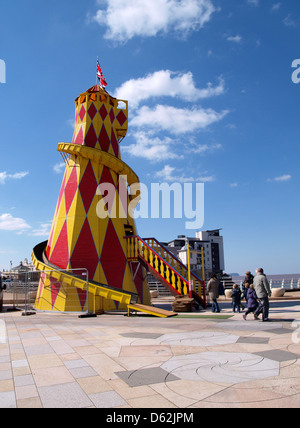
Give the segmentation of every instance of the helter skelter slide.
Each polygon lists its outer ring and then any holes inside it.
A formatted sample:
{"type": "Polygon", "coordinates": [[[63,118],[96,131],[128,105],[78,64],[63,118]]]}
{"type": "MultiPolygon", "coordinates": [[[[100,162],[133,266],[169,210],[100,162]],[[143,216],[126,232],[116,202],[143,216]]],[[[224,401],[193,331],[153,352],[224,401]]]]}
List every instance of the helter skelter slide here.
{"type": "Polygon", "coordinates": [[[48,241],[39,244],[33,249],[32,259],[38,271],[42,271],[35,303],[35,309],[45,311],[76,312],[89,311],[95,314],[100,314],[106,311],[130,309],[145,312],[162,317],[168,317],[176,314],[152,307],[146,274],[148,269],[175,295],[192,295],[202,306],[206,305],[204,283],[193,274],[189,283],[187,268],[153,238],[144,240],[138,236],[132,211],[139,199],[128,190],[132,184],[139,184],[138,175],[121,159],[120,144],[128,131],[128,102],[114,98],[100,85],[95,85],[80,95],[75,101],[75,128],[72,143],[60,143],[57,148],[65,160],[66,166],[61,188],[48,241]],[[83,275],[87,271],[88,281],[83,275]]]}

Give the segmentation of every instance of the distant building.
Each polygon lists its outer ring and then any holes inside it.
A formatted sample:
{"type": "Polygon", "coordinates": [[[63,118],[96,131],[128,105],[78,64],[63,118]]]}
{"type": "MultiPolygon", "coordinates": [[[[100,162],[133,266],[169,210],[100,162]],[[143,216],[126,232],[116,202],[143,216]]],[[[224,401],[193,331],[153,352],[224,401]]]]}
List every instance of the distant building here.
{"type": "Polygon", "coordinates": [[[14,267],[11,268],[10,272],[14,273],[23,272],[35,271],[36,269],[32,262],[30,263],[29,263],[27,258],[25,258],[23,263],[22,261],[21,261],[18,266],[14,267]]]}
{"type": "Polygon", "coordinates": [[[187,237],[183,235],[180,235],[175,239],[166,244],[165,245],[186,265],[188,264],[187,255],[187,243],[192,251],[197,251],[197,253],[191,252],[190,255],[190,260],[191,270],[201,277],[202,273],[201,250],[203,246],[204,254],[204,266],[206,277],[207,278],[213,273],[222,275],[225,268],[223,238],[220,234],[221,229],[217,229],[211,230],[197,232],[195,238],[187,237]]]}
{"type": "Polygon", "coordinates": [[[19,280],[24,280],[26,274],[30,272],[36,272],[36,269],[32,262],[29,263],[27,258],[25,258],[23,263],[22,260],[17,266],[13,267],[8,271],[4,271],[3,270],[2,275],[5,279],[5,277],[19,280]]]}

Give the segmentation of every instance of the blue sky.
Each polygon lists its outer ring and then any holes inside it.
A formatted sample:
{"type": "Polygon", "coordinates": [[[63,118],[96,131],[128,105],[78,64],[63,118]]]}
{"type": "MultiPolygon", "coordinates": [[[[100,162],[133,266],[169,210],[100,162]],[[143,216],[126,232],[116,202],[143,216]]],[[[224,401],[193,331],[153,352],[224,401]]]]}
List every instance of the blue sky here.
{"type": "MultiPolygon", "coordinates": [[[[129,100],[130,110],[129,132],[121,147],[123,158],[147,186],[154,182],[205,183],[204,229],[222,228],[224,238],[226,271],[243,273],[262,265],[269,274],[299,273],[300,234],[299,225],[300,85],[292,82],[292,62],[300,57],[300,6],[298,0],[113,0],[62,1],[17,0],[12,3],[0,0],[0,59],[6,63],[6,83],[0,83],[0,131],[1,153],[0,180],[0,269],[15,265],[26,257],[30,259],[32,248],[38,243],[47,239],[63,175],[62,160],[56,149],[58,142],[69,142],[73,139],[74,99],[96,82],[96,60],[98,55],[111,94],[129,100]]],[[[195,236],[195,230],[185,230],[186,219],[150,219],[137,219],[138,233],[143,237],[153,237],[167,242],[180,234],[195,236]]]]}

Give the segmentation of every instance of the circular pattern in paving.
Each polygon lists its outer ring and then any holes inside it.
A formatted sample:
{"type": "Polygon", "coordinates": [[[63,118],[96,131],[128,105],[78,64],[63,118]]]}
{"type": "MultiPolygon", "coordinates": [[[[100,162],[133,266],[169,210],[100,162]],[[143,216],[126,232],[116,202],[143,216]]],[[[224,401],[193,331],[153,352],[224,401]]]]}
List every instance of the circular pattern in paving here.
{"type": "Polygon", "coordinates": [[[232,344],[236,343],[239,337],[228,333],[222,332],[183,332],[185,333],[170,334],[166,334],[162,336],[158,339],[161,345],[178,346],[195,346],[206,347],[222,345],[232,344]]]}
{"type": "Polygon", "coordinates": [[[245,353],[215,352],[205,352],[201,353],[173,357],[160,366],[161,368],[181,379],[188,380],[194,380],[225,384],[238,384],[244,382],[272,377],[279,375],[280,363],[257,355],[245,353]]]}

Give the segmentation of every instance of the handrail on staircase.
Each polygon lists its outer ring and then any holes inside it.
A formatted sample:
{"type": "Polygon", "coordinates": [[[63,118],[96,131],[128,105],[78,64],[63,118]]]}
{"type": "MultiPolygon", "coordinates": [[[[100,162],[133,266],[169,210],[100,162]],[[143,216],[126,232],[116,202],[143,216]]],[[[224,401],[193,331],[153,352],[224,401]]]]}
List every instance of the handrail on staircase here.
{"type": "MultiPolygon", "coordinates": [[[[138,241],[144,246],[156,257],[172,272],[173,271],[176,275],[182,282],[187,288],[190,298],[193,294],[204,300],[204,304],[206,304],[206,297],[205,282],[204,282],[194,274],[191,271],[191,275],[193,278],[192,284],[189,284],[188,279],[183,276],[178,270],[178,264],[183,271],[187,272],[187,267],[172,253],[162,245],[154,238],[150,238],[142,239],[140,236],[134,235],[124,237],[127,241],[131,240],[134,247],[130,249],[128,245],[129,254],[128,255],[128,260],[137,260],[139,256],[143,258],[143,254],[140,254],[138,241]],[[172,260],[176,262],[177,266],[175,267],[171,264],[157,251],[146,242],[148,241],[155,241],[156,245],[164,252],[168,253],[172,260]],[[200,297],[197,292],[193,286],[196,285],[196,280],[200,285],[200,297]],[[203,293],[201,289],[203,286],[203,293]],[[201,296],[203,295],[203,299],[201,296]]],[[[156,270],[154,266],[150,266],[156,271],[163,281],[167,282],[165,278],[156,270]]],[[[170,285],[174,288],[173,284],[168,284],[170,285]]],[[[148,260],[144,260],[148,263],[148,260]]],[[[174,291],[178,292],[177,290],[174,291]]]]}
{"type": "MultiPolygon", "coordinates": [[[[151,251],[165,264],[172,270],[175,271],[174,267],[169,263],[156,251],[148,244],[145,241],[145,240],[138,236],[128,236],[123,238],[128,239],[130,238],[139,240],[141,242],[151,251]]],[[[179,272],[176,271],[176,273],[181,279],[183,281],[188,285],[188,280],[182,276],[179,272]]],[[[128,257],[128,260],[130,260],[130,257],[128,257]]]]}

